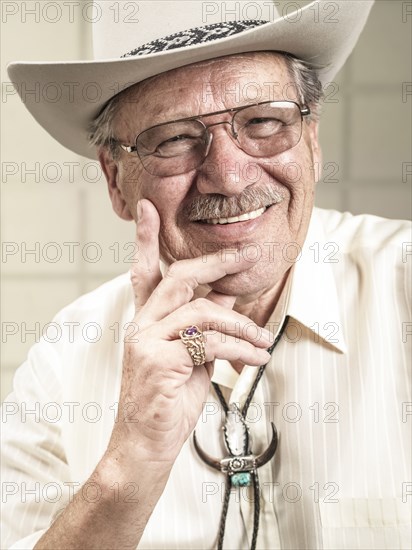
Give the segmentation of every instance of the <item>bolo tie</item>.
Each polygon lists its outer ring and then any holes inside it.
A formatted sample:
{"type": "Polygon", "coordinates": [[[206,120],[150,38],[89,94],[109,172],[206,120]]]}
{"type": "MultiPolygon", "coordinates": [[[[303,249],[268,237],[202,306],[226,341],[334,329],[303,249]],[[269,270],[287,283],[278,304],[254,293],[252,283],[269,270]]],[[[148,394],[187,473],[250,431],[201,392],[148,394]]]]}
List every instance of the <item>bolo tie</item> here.
{"type": "MultiPolygon", "coordinates": [[[[258,469],[272,459],[276,451],[278,440],[275,424],[271,422],[272,439],[268,447],[264,452],[257,456],[253,454],[251,437],[246,421],[247,412],[258,384],[262,377],[268,363],[259,367],[257,375],[241,410],[236,403],[228,405],[218,384],[211,382],[226,416],[223,428],[223,438],[228,455],[221,459],[214,458],[207,454],[200,446],[197,440],[195,430],[193,434],[194,447],[200,458],[209,466],[221,472],[226,475],[225,491],[218,536],[218,550],[222,550],[228,509],[232,487],[247,487],[253,485],[254,499],[253,532],[251,544],[251,550],[255,550],[259,528],[260,510],[260,497],[258,469]]],[[[286,327],[289,317],[286,316],[282,326],[273,344],[267,351],[272,354],[286,327]]]]}

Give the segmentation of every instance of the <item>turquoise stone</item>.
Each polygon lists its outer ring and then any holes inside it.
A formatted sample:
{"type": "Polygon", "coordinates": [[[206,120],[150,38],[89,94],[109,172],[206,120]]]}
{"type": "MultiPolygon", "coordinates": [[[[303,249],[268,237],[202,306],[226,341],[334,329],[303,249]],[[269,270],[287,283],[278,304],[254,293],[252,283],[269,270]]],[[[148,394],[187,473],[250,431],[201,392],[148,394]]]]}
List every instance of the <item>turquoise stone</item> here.
{"type": "Polygon", "coordinates": [[[231,485],[235,487],[243,487],[250,486],[251,484],[251,474],[248,472],[239,472],[241,473],[236,473],[231,476],[231,485]]]}

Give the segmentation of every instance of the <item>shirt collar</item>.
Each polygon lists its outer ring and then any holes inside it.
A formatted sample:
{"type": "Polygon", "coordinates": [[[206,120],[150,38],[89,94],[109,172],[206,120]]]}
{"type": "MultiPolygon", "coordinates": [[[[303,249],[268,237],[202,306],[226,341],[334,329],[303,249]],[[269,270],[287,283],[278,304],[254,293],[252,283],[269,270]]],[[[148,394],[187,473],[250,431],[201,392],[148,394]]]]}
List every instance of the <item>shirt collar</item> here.
{"type": "MultiPolygon", "coordinates": [[[[292,268],[281,297],[267,325],[273,330],[273,327],[280,327],[285,316],[289,316],[312,332],[314,336],[314,341],[321,345],[326,345],[340,353],[347,353],[343,332],[337,290],[331,264],[339,262],[339,248],[336,242],[326,241],[325,233],[317,208],[312,213],[307,235],[301,253],[292,268]]],[[[250,367],[245,367],[240,375],[233,369],[227,361],[216,360],[212,381],[230,388],[234,388],[240,376],[246,378],[253,377],[257,369],[250,367]]]]}
{"type": "Polygon", "coordinates": [[[291,286],[287,309],[287,314],[295,319],[312,331],[315,335],[320,337],[318,342],[331,346],[343,354],[347,351],[343,332],[338,295],[332,265],[339,262],[339,247],[337,243],[326,239],[325,231],[321,222],[318,209],[314,208],[306,239],[300,256],[293,269],[291,286]]]}

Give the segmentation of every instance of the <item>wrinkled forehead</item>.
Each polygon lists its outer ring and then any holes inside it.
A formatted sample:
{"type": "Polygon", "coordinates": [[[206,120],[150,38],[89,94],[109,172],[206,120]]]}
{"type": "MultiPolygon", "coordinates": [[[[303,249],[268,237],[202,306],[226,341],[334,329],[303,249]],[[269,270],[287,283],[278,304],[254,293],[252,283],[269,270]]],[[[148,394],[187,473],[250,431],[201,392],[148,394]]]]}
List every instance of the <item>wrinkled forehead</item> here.
{"type": "Polygon", "coordinates": [[[143,113],[152,112],[160,120],[177,118],[207,112],[208,109],[214,110],[234,107],[269,100],[298,100],[298,92],[285,64],[285,56],[278,52],[255,52],[253,53],[239,54],[200,62],[163,73],[128,88],[119,98],[119,112],[128,110],[127,106],[135,107],[143,113]]]}

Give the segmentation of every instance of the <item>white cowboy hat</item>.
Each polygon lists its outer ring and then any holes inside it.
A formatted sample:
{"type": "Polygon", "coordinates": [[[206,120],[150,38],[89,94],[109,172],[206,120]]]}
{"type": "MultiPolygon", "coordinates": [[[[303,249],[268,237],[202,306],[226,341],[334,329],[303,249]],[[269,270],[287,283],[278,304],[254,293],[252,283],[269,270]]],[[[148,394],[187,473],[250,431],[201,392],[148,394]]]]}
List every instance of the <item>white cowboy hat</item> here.
{"type": "Polygon", "coordinates": [[[157,74],[203,60],[239,53],[253,51],[275,50],[287,52],[318,67],[319,80],[324,85],[332,80],[351,52],[366,22],[373,0],[314,0],[300,9],[298,2],[288,2],[278,11],[279,1],[208,2],[199,0],[129,2],[123,1],[113,3],[106,0],[99,0],[94,3],[93,36],[94,60],[66,62],[16,62],[9,65],[8,73],[21,98],[32,115],[57,141],[74,152],[89,158],[96,158],[95,152],[88,142],[88,125],[101,110],[110,98],[127,87],[157,74]],[[38,94],[26,92],[37,88],[38,94]]]}

